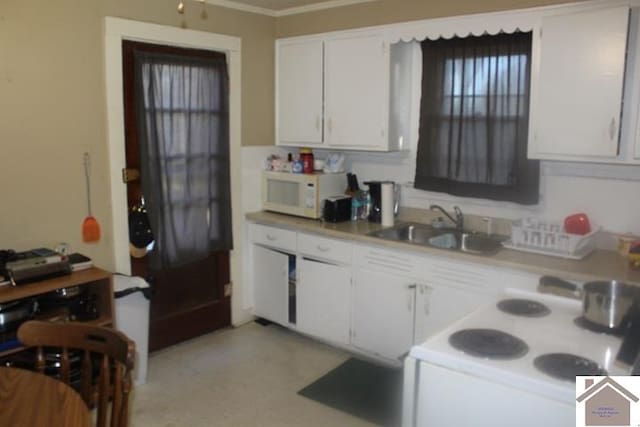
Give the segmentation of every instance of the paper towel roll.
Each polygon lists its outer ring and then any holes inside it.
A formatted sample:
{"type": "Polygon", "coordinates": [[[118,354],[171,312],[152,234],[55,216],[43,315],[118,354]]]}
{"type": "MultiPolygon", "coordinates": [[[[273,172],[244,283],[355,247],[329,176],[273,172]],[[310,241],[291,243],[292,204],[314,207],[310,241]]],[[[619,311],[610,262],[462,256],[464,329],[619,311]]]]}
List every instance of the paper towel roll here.
{"type": "Polygon", "coordinates": [[[394,182],[385,182],[381,184],[381,224],[386,227],[394,225],[394,182]]]}

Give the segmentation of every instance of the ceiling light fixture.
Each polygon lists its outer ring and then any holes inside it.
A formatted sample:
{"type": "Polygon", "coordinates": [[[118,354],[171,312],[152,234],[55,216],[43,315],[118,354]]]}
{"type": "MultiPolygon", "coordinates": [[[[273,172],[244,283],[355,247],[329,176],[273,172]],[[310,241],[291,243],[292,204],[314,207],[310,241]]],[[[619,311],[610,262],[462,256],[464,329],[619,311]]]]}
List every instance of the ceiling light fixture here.
{"type": "MultiPolygon", "coordinates": [[[[179,0],[177,8],[178,13],[183,14],[184,14],[185,5],[184,4],[183,0],[179,0]]],[[[196,0],[199,2],[203,4],[203,7],[206,1],[207,0],[196,0]]]]}

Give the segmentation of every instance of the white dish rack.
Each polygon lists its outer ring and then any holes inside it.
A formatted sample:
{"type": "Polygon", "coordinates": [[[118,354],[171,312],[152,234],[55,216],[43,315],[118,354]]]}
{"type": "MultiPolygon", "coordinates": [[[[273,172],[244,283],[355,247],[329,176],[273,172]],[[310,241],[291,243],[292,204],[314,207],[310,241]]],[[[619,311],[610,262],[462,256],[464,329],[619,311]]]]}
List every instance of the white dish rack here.
{"type": "Polygon", "coordinates": [[[535,253],[572,259],[582,259],[593,251],[596,247],[595,236],[599,230],[597,227],[593,227],[590,233],[583,235],[570,234],[564,232],[564,228],[562,223],[547,221],[534,218],[523,218],[512,223],[511,240],[503,243],[506,248],[535,253]]]}

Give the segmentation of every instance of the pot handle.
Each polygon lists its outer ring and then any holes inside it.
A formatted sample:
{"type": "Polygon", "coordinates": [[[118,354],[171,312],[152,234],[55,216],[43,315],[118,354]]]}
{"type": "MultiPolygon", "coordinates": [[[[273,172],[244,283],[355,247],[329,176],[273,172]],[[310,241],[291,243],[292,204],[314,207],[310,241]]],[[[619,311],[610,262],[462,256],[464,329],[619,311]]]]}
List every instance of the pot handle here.
{"type": "Polygon", "coordinates": [[[623,364],[632,366],[632,370],[631,375],[640,375],[640,302],[637,298],[627,313],[623,322],[623,329],[625,332],[621,346],[616,357],[617,361],[623,364]]]}
{"type": "Polygon", "coordinates": [[[576,285],[572,283],[553,276],[542,276],[539,281],[538,292],[543,293],[547,293],[575,299],[582,299],[582,290],[576,285]]]}

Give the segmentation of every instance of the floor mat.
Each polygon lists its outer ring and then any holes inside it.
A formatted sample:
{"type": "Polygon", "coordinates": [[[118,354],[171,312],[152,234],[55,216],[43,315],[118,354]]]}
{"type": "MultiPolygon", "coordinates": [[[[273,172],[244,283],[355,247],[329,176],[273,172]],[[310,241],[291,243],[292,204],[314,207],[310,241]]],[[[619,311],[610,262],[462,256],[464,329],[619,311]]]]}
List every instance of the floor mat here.
{"type": "Polygon", "coordinates": [[[400,426],[401,422],[402,370],[384,367],[354,358],[351,358],[344,363],[318,379],[298,392],[298,394],[379,425],[393,427],[400,426]]]}

